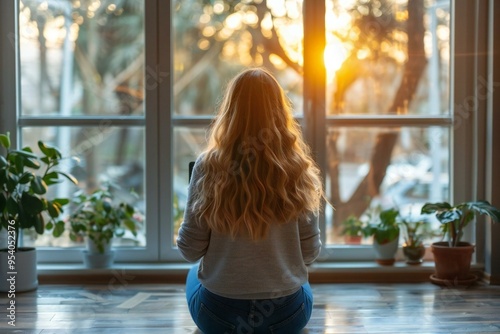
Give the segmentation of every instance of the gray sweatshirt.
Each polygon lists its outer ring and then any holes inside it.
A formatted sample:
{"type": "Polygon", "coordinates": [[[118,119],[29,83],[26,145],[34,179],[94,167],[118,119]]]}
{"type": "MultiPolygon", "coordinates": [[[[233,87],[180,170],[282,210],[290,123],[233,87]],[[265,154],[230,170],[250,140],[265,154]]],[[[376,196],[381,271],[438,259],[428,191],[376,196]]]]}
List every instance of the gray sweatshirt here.
{"type": "Polygon", "coordinates": [[[200,158],[195,163],[189,188],[184,220],[179,230],[177,245],[183,257],[190,262],[200,261],[198,276],[201,282],[209,291],[224,297],[236,299],[260,299],[277,298],[292,294],[298,290],[308,279],[307,265],[312,263],[317,257],[321,248],[320,233],[317,218],[311,214],[310,218],[284,224],[271,224],[267,238],[263,240],[253,241],[247,237],[238,237],[232,240],[231,236],[218,233],[209,229],[207,225],[199,222],[197,212],[193,211],[194,185],[199,178],[198,166],[200,158]]]}

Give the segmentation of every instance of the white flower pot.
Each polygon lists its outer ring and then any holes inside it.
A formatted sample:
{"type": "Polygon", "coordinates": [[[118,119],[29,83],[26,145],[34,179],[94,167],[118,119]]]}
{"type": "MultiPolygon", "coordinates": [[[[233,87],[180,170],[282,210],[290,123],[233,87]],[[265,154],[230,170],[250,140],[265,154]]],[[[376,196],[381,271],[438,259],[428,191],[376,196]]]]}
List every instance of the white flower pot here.
{"type": "MultiPolygon", "coordinates": [[[[86,249],[88,253],[93,254],[101,254],[97,246],[93,240],[87,237],[86,240],[86,249]]],[[[111,250],[111,243],[105,243],[103,244],[104,250],[104,254],[109,253],[111,250]]]]}
{"type": "Polygon", "coordinates": [[[111,251],[107,253],[102,254],[98,253],[91,253],[84,249],[83,253],[83,257],[84,263],[87,268],[107,268],[111,267],[114,261],[114,251],[111,251]]]}
{"type": "Polygon", "coordinates": [[[97,247],[93,241],[89,238],[87,238],[87,249],[83,251],[83,259],[84,263],[87,268],[107,268],[111,267],[114,261],[114,251],[111,250],[111,243],[104,244],[104,253],[100,253],[97,247]]]}
{"type": "Polygon", "coordinates": [[[0,291],[9,293],[16,292],[22,292],[34,290],[38,287],[37,266],[36,249],[31,247],[27,248],[19,248],[17,252],[10,254],[7,249],[0,250],[0,291]],[[15,262],[10,264],[9,263],[9,258],[15,262]]]}
{"type": "Polygon", "coordinates": [[[398,249],[399,238],[395,238],[394,240],[384,244],[380,244],[374,240],[373,245],[376,256],[376,260],[378,264],[385,265],[393,265],[395,261],[395,255],[398,249]]]}

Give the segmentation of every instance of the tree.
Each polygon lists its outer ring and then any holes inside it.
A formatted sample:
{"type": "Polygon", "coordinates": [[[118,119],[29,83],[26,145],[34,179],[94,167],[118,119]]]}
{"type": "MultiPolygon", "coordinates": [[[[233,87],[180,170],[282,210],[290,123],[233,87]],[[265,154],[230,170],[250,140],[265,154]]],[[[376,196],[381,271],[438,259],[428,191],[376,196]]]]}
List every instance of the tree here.
{"type": "MultiPolygon", "coordinates": [[[[70,113],[86,115],[117,115],[126,116],[142,112],[144,93],[144,7],[142,1],[130,0],[119,0],[98,2],[87,0],[58,1],[22,0],[21,11],[36,26],[39,46],[39,68],[40,72],[39,97],[40,114],[59,112],[63,109],[61,96],[68,86],[72,87],[72,96],[64,97],[72,101],[70,113]],[[57,22],[64,22],[58,27],[65,36],[76,32],[73,42],[65,38],[58,40],[63,51],[67,43],[72,43],[70,54],[62,52],[63,56],[60,73],[59,88],[53,70],[51,78],[47,58],[47,31],[49,24],[53,30],[57,22]],[[74,73],[73,82],[63,81],[68,72],[74,73]],[[74,96],[81,96],[80,100],[74,103],[74,96]],[[68,66],[64,66],[65,62],[72,63],[68,66]],[[48,86],[50,94],[45,94],[48,86]],[[50,108],[43,107],[50,104],[50,108]]],[[[87,149],[79,153],[85,156],[85,171],[87,178],[87,187],[93,189],[96,185],[96,166],[94,149],[87,149]]],[[[119,131],[114,164],[119,165],[123,163],[128,140],[128,129],[123,127],[119,131]]],[[[108,136],[104,126],[96,130],[100,133],[89,133],[88,129],[81,129],[75,139],[77,143],[85,141],[91,136],[108,136]]]]}
{"type": "MultiPolygon", "coordinates": [[[[328,136],[330,186],[332,190],[329,200],[336,205],[335,222],[339,223],[350,215],[361,216],[369,206],[372,198],[377,195],[391,160],[393,150],[398,140],[399,130],[394,129],[389,131],[379,132],[376,137],[370,161],[369,172],[359,184],[350,198],[344,202],[340,198],[337,142],[339,137],[334,133],[328,136]]],[[[371,60],[389,62],[394,61],[386,58],[391,56],[380,53],[381,43],[392,35],[395,30],[405,28],[392,18],[393,13],[388,10],[389,1],[377,1],[364,4],[367,8],[366,14],[358,15],[355,25],[360,29],[362,38],[358,39],[350,55],[337,75],[338,90],[335,94],[334,101],[337,108],[342,104],[344,93],[362,74],[361,67],[352,65],[356,62],[356,53],[362,48],[367,46],[374,50],[371,60]],[[380,16],[374,14],[373,6],[377,3],[382,4],[382,8],[386,8],[380,16]],[[350,70],[354,67],[358,69],[354,73],[350,70]]],[[[408,0],[406,27],[404,31],[408,39],[407,46],[407,59],[404,65],[402,78],[393,100],[386,113],[390,114],[405,113],[414,98],[418,84],[426,67],[427,61],[424,46],[425,29],[424,24],[424,0],[408,0]]],[[[361,7],[356,6],[356,11],[361,7]]]]}

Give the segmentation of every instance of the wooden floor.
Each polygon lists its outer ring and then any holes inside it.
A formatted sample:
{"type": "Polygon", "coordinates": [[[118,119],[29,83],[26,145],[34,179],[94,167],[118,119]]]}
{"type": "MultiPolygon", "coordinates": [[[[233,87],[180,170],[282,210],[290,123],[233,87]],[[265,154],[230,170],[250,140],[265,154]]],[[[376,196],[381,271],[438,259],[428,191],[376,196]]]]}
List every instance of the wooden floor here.
{"type": "MultiPolygon", "coordinates": [[[[375,284],[321,284],[313,285],[315,299],[312,319],[303,333],[500,333],[500,286],[486,286],[477,284],[467,288],[439,287],[428,283],[387,285],[375,284]]],[[[40,285],[36,291],[16,294],[16,328],[9,326],[6,308],[10,300],[5,294],[1,294],[0,333],[167,333],[199,333],[189,315],[182,285],[150,285],[126,284],[114,281],[104,285],[40,285]]]]}

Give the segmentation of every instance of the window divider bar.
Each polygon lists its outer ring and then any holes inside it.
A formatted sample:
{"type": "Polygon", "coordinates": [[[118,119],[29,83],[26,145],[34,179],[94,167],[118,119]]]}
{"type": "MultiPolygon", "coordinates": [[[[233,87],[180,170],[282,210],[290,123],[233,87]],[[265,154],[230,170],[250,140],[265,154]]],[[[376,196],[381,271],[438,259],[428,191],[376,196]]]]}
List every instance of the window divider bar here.
{"type": "Polygon", "coordinates": [[[372,127],[378,127],[382,126],[389,127],[424,127],[435,126],[448,127],[452,125],[453,123],[451,116],[434,116],[428,117],[400,115],[394,116],[377,115],[365,116],[349,115],[351,116],[328,116],[326,120],[327,126],[372,127]]]}
{"type": "Polygon", "coordinates": [[[112,126],[145,126],[145,116],[131,116],[127,117],[115,116],[107,116],[83,117],[79,116],[73,117],[56,117],[20,117],[17,124],[21,127],[38,126],[103,126],[107,127],[112,126]]]}
{"type": "MultiPolygon", "coordinates": [[[[182,116],[176,116],[172,117],[171,121],[173,126],[197,127],[205,127],[209,126],[214,121],[215,117],[211,115],[204,116],[196,116],[192,117],[182,116]]],[[[294,117],[299,123],[303,125],[303,115],[299,115],[294,117]]]]}
{"type": "Polygon", "coordinates": [[[172,125],[175,126],[185,126],[189,127],[191,126],[198,127],[202,126],[202,127],[210,125],[214,118],[213,116],[197,116],[195,117],[172,117],[172,125]]]}

